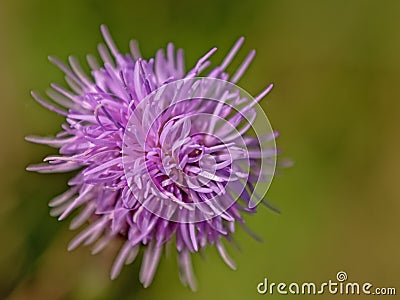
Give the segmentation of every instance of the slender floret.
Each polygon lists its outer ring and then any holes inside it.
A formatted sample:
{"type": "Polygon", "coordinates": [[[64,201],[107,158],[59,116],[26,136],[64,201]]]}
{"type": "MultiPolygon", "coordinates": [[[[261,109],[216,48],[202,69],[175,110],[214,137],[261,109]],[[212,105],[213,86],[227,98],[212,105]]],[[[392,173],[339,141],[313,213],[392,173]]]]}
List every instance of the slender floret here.
{"type": "Polygon", "coordinates": [[[89,54],[87,61],[91,69],[91,75],[85,74],[76,58],[70,56],[68,65],[53,57],[48,58],[64,72],[68,88],[53,83],[47,94],[51,100],[45,99],[38,93],[32,92],[32,97],[48,109],[66,117],[61,131],[53,138],[31,136],[26,139],[35,143],[48,145],[58,149],[58,154],[44,158],[44,164],[30,166],[27,170],[48,173],[76,171],[76,175],[68,182],[70,189],[50,202],[51,214],[63,221],[72,211],[79,211],[70,224],[71,230],[86,226],[71,242],[68,249],[73,249],[81,245],[93,244],[93,253],[97,253],[118,237],[124,241],[115,259],[111,272],[111,279],[116,278],[124,265],[133,262],[142,247],[144,251],[139,279],[145,287],[150,286],[165,245],[173,243],[176,247],[181,281],[196,290],[196,282],[192,271],[191,255],[200,251],[208,245],[213,245],[230,268],[236,269],[224,246],[224,240],[230,241],[238,224],[251,234],[244,223],[243,214],[256,212],[257,204],[262,201],[274,174],[276,158],[275,141],[277,133],[272,131],[263,111],[259,109],[258,102],[270,92],[272,84],[254,98],[235,85],[243,75],[255,56],[255,51],[251,51],[231,76],[226,71],[244,42],[243,37],[238,40],[219,66],[210,69],[210,58],[217,48],[212,49],[201,58],[193,68],[186,73],[182,48],[175,51],[174,44],[168,44],[166,51],[159,49],[154,58],[143,59],[135,40],[130,42],[130,54],[121,54],[104,25],[101,29],[106,44],[100,44],[98,48],[102,63],[89,54]]]}

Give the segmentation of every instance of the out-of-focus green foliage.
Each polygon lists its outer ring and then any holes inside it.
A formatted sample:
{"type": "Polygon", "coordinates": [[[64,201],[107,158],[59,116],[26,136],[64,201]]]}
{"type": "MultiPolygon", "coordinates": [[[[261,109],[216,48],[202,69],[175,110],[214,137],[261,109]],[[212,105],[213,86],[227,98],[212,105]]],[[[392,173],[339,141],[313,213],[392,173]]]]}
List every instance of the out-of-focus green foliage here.
{"type": "MultiPolygon", "coordinates": [[[[400,160],[398,156],[400,141],[400,1],[341,0],[269,1],[127,1],[52,1],[48,0],[20,1],[3,0],[0,4],[1,67],[0,72],[1,109],[0,114],[1,145],[0,150],[0,230],[1,236],[0,259],[0,298],[27,299],[257,299],[256,285],[265,277],[276,282],[326,281],[334,278],[338,271],[345,270],[352,281],[371,282],[378,286],[396,286],[400,277],[400,241],[398,230],[400,223],[400,160]],[[32,88],[44,91],[51,81],[63,82],[63,75],[45,59],[51,53],[65,60],[71,53],[83,60],[86,53],[94,53],[100,38],[99,24],[107,24],[121,49],[127,51],[130,37],[139,40],[144,56],[149,57],[170,41],[185,49],[188,67],[213,46],[219,46],[219,51],[211,60],[218,63],[238,36],[245,36],[247,41],[237,63],[252,48],[258,49],[256,58],[240,85],[254,95],[271,82],[276,83],[273,91],[262,103],[273,126],[281,132],[278,144],[284,155],[295,160],[295,166],[276,176],[267,197],[284,212],[279,216],[261,207],[257,215],[248,219],[248,225],[266,242],[258,243],[239,229],[236,239],[242,248],[238,252],[232,247],[230,252],[237,262],[238,271],[230,271],[212,248],[193,260],[199,283],[199,292],[193,293],[181,286],[177,273],[176,258],[173,251],[162,261],[153,284],[144,290],[138,282],[139,261],[125,269],[117,280],[110,282],[108,275],[117,244],[100,255],[91,256],[88,249],[82,248],[68,254],[65,247],[75,233],[69,232],[67,222],[59,223],[48,215],[47,201],[66,188],[67,175],[39,175],[27,173],[23,168],[31,162],[37,161],[54,150],[24,142],[23,136],[30,134],[55,134],[63,119],[37,105],[28,94],[32,88]]],[[[278,295],[264,295],[270,299],[282,297],[278,295]]],[[[297,296],[298,299],[311,299],[311,296],[297,296]]]]}

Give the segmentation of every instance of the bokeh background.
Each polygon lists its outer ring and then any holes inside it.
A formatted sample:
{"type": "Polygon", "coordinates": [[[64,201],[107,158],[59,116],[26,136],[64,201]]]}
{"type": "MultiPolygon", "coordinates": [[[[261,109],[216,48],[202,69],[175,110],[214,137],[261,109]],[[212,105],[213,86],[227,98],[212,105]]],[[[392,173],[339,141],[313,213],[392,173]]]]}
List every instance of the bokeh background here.
{"type": "MultiPolygon", "coordinates": [[[[399,182],[400,176],[400,0],[252,1],[221,0],[197,1],[170,0],[162,1],[60,1],[48,0],[22,1],[0,0],[0,93],[1,97],[0,122],[1,139],[0,156],[0,299],[204,299],[280,299],[280,295],[258,295],[255,286],[266,277],[273,282],[320,282],[334,279],[338,271],[346,271],[351,281],[371,282],[376,286],[396,287],[400,294],[400,196],[399,182]],[[212,247],[193,260],[199,284],[196,294],[181,285],[177,276],[176,256],[172,253],[162,261],[152,285],[145,290],[138,282],[139,261],[124,269],[118,280],[109,281],[109,273],[116,244],[100,255],[91,256],[87,247],[68,253],[65,246],[76,232],[68,231],[68,222],[60,222],[49,216],[48,200],[66,189],[67,175],[39,175],[26,172],[25,167],[32,162],[37,162],[55,150],[25,142],[23,136],[30,134],[56,134],[63,120],[33,101],[29,94],[31,89],[44,91],[51,81],[63,83],[63,74],[46,60],[49,53],[65,60],[71,53],[83,60],[86,53],[95,53],[97,44],[102,41],[99,28],[103,22],[108,25],[120,49],[127,51],[130,37],[139,40],[144,57],[152,57],[158,48],[163,47],[170,41],[185,49],[188,69],[203,54],[215,45],[220,49],[211,60],[218,64],[236,39],[242,35],[247,38],[244,47],[231,71],[252,47],[257,50],[256,59],[240,85],[254,95],[271,82],[276,83],[273,91],[262,103],[274,128],[282,132],[277,144],[286,156],[296,161],[294,167],[283,171],[274,181],[266,197],[284,212],[278,215],[264,208],[247,220],[248,224],[265,242],[259,243],[239,229],[236,238],[242,249],[229,251],[237,262],[238,271],[227,268],[212,247]]],[[[341,299],[345,296],[297,296],[297,299],[341,299]]]]}

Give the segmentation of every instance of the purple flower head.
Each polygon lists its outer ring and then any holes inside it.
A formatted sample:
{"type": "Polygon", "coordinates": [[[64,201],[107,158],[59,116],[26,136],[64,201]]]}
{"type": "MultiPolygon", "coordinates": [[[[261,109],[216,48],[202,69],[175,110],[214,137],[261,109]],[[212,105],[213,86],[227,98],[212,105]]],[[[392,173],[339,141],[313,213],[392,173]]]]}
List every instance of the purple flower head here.
{"type": "Polygon", "coordinates": [[[275,170],[276,158],[275,140],[277,133],[273,132],[267,118],[258,103],[271,90],[272,84],[255,98],[236,85],[256,54],[252,50],[232,76],[225,71],[242,45],[243,37],[238,40],[220,65],[204,73],[210,65],[209,59],[216,48],[205,54],[189,72],[185,71],[183,51],[169,44],[166,50],[159,50],[154,58],[147,60],[142,58],[136,42],[132,40],[129,54],[120,54],[105,26],[101,26],[102,32],[107,46],[99,44],[99,53],[104,63],[102,67],[93,56],[88,56],[88,62],[92,70],[90,77],[86,75],[75,58],[69,57],[69,66],[54,58],[50,58],[66,75],[67,89],[54,83],[48,94],[52,101],[45,100],[34,91],[32,95],[41,105],[67,118],[61,132],[53,138],[27,137],[28,141],[59,148],[59,154],[44,158],[45,163],[28,167],[31,172],[51,173],[78,170],[78,174],[69,181],[70,189],[50,202],[51,214],[63,220],[74,210],[80,211],[70,224],[72,229],[87,225],[70,243],[69,249],[93,243],[93,253],[98,253],[115,238],[122,237],[124,241],[112,267],[111,278],[118,276],[124,264],[132,263],[142,246],[144,251],[139,279],[145,287],[149,286],[153,278],[163,249],[167,243],[174,243],[177,250],[181,282],[195,289],[196,285],[192,269],[191,254],[199,252],[208,245],[214,245],[228,266],[236,269],[223,244],[223,240],[231,240],[237,224],[250,233],[244,223],[243,214],[256,212],[257,204],[261,202],[271,182],[275,170]]]}

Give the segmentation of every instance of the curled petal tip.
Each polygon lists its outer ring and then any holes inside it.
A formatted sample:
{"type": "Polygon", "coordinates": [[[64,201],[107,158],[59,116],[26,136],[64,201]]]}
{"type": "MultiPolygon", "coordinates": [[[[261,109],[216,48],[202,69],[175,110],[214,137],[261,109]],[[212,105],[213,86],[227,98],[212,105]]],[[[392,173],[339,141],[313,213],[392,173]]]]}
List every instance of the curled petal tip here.
{"type": "Polygon", "coordinates": [[[32,137],[30,136],[26,136],[25,135],[24,140],[28,142],[33,142],[32,139],[32,137]]]}
{"type": "Polygon", "coordinates": [[[53,63],[57,62],[58,61],[57,57],[53,56],[54,55],[50,55],[47,57],[50,62],[53,63]]]}
{"type": "Polygon", "coordinates": [[[101,24],[100,26],[100,30],[103,32],[101,33],[108,32],[108,28],[105,24],[101,24]]]}

